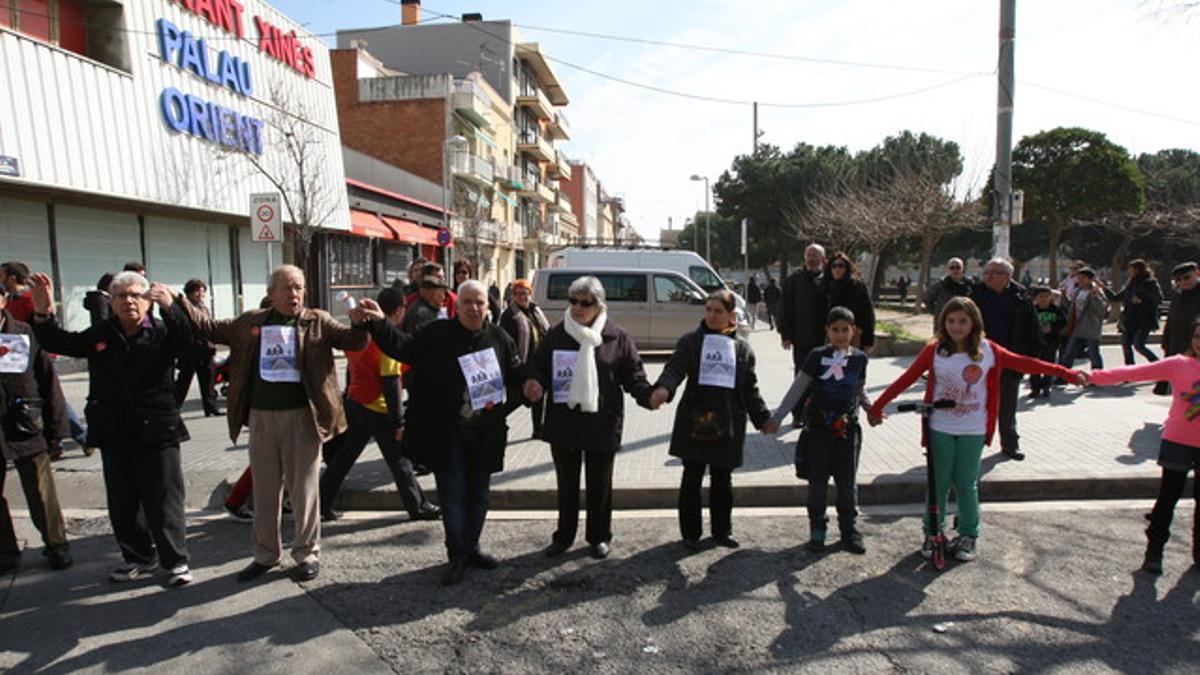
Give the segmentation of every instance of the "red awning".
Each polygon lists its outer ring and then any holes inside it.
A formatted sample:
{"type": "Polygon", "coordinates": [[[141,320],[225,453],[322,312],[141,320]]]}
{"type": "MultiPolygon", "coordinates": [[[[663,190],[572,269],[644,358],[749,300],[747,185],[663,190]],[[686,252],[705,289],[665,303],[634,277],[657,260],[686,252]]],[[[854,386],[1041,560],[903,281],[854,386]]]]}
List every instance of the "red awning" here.
{"type": "Polygon", "coordinates": [[[376,215],[370,212],[355,209],[351,209],[351,229],[355,234],[370,237],[392,240],[397,238],[396,233],[376,215]]]}
{"type": "Polygon", "coordinates": [[[389,227],[396,232],[397,238],[401,241],[416,244],[439,246],[437,238],[438,230],[425,227],[415,222],[387,216],[382,217],[389,227]]]}

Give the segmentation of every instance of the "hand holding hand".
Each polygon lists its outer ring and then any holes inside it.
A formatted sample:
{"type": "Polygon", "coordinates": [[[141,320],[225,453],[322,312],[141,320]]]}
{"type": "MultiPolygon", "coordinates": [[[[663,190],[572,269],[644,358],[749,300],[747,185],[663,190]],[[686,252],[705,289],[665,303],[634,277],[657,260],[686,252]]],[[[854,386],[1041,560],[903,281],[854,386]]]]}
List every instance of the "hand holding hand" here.
{"type": "Polygon", "coordinates": [[[788,350],[792,349],[792,341],[787,339],[781,339],[781,345],[783,349],[788,350]]]}
{"type": "Polygon", "coordinates": [[[1077,370],[1073,372],[1073,383],[1078,386],[1083,387],[1088,386],[1090,382],[1088,374],[1083,371],[1077,370]]]}
{"type": "Polygon", "coordinates": [[[769,419],[759,430],[765,435],[773,435],[778,433],[780,428],[779,423],[769,419]]]}
{"type": "Polygon", "coordinates": [[[149,297],[151,301],[157,303],[164,312],[170,308],[174,301],[174,295],[171,288],[159,282],[154,282],[150,284],[149,293],[149,297]]]}
{"type": "Polygon", "coordinates": [[[649,399],[650,410],[656,410],[662,406],[669,398],[669,393],[665,387],[657,387],[652,392],[649,399]]]}
{"type": "Polygon", "coordinates": [[[531,403],[539,400],[544,396],[544,391],[540,383],[535,379],[530,378],[525,381],[523,387],[523,393],[526,399],[531,403]]]}
{"type": "Polygon", "coordinates": [[[42,314],[54,314],[53,283],[49,276],[43,273],[37,273],[30,276],[31,286],[31,299],[34,305],[35,312],[42,314]]]}

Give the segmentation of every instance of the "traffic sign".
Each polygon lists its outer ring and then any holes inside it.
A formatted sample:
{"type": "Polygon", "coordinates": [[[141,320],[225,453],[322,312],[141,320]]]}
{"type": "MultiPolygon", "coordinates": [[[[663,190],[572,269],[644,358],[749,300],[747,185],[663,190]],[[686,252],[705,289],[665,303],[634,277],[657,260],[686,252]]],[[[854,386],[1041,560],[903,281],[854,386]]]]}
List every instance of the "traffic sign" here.
{"type": "Polygon", "coordinates": [[[447,247],[452,241],[453,237],[451,231],[447,228],[443,227],[438,230],[437,235],[437,241],[440,247],[447,247]]]}
{"type": "Polygon", "coordinates": [[[281,196],[277,193],[256,193],[250,195],[251,232],[253,241],[270,243],[282,241],[281,196]]]}

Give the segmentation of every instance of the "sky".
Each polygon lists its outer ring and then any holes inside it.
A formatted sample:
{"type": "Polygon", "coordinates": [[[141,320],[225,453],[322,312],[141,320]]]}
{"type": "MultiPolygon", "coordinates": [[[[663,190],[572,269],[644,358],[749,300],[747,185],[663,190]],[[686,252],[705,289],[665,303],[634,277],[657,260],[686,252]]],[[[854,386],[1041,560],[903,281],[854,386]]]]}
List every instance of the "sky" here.
{"type": "MultiPolygon", "coordinates": [[[[675,230],[705,204],[704,183],[688,180],[693,175],[708,176],[714,183],[736,156],[753,150],[752,101],[759,101],[760,141],[788,149],[800,142],[865,150],[906,129],[958,142],[965,161],[958,189],[979,191],[995,158],[999,0],[789,0],[658,2],[623,0],[565,2],[423,1],[424,19],[479,11],[487,20],[514,20],[523,40],[540,43],[571,101],[565,109],[573,138],[557,145],[572,158],[588,162],[609,194],[623,197],[634,227],[653,241],[672,219],[675,230]],[[650,44],[646,40],[757,53],[750,55],[650,44]],[[632,86],[616,79],[686,94],[679,96],[632,86]],[[626,38],[584,37],[581,32],[626,38]]],[[[1134,154],[1172,148],[1200,149],[1200,92],[1192,74],[1200,56],[1200,11],[1176,12],[1177,0],[1019,0],[1016,17],[1014,139],[1059,126],[1081,126],[1099,131],[1134,154]]],[[[271,3],[316,34],[399,23],[399,0],[275,0],[271,3]]]]}

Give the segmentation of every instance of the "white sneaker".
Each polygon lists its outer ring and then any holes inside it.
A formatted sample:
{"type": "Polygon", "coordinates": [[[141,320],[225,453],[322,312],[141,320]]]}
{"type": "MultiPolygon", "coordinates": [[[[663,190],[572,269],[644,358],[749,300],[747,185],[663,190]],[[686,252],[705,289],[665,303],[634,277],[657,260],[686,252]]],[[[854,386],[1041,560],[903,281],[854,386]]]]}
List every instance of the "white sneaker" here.
{"type": "Polygon", "coordinates": [[[191,572],[186,564],[180,564],[170,570],[170,576],[167,583],[171,587],[180,587],[189,584],[193,579],[191,572]]]}
{"type": "Polygon", "coordinates": [[[976,559],[976,538],[969,536],[961,536],[957,538],[954,553],[956,560],[963,562],[968,562],[976,559]]]}
{"type": "Polygon", "coordinates": [[[112,571],[109,575],[110,582],[121,583],[129,582],[152,575],[157,567],[157,562],[151,562],[142,564],[134,563],[126,563],[112,571]]]}
{"type": "Polygon", "coordinates": [[[926,559],[931,559],[934,545],[934,537],[931,535],[926,535],[921,550],[922,557],[926,559]]]}

